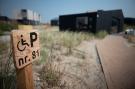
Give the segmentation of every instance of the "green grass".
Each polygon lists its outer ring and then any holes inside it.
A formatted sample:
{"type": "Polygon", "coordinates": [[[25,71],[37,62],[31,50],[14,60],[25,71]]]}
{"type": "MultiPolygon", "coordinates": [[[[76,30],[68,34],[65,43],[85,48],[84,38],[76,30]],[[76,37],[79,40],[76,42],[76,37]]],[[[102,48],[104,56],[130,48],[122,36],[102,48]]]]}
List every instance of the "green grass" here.
{"type": "Polygon", "coordinates": [[[2,34],[6,31],[10,31],[14,29],[17,29],[18,27],[18,25],[16,24],[12,24],[4,23],[0,23],[0,35],[4,35],[2,34]]]}
{"type": "Polygon", "coordinates": [[[104,38],[108,33],[104,30],[98,32],[94,35],[98,38],[104,38]]]}

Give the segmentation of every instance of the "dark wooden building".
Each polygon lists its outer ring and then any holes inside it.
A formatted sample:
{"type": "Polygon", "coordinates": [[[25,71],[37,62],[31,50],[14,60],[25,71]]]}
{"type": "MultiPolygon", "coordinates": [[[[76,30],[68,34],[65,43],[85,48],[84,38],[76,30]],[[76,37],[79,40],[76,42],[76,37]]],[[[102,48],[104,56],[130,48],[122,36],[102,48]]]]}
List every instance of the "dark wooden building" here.
{"type": "Polygon", "coordinates": [[[0,22],[5,23],[10,23],[11,20],[6,16],[0,16],[0,22]]]}
{"type": "Polygon", "coordinates": [[[124,23],[128,25],[135,25],[135,18],[125,17],[124,19],[124,23]]]}
{"type": "Polygon", "coordinates": [[[84,31],[91,32],[95,33],[101,30],[105,30],[110,33],[115,33],[123,31],[124,20],[124,16],[123,15],[122,10],[111,10],[105,11],[103,10],[99,10],[95,12],[79,13],[81,14],[79,14],[63,15],[59,16],[59,25],[60,31],[66,31],[64,30],[73,31],[84,31]]]}
{"type": "Polygon", "coordinates": [[[51,26],[59,26],[59,18],[54,18],[56,19],[52,19],[51,22],[51,26]]]}

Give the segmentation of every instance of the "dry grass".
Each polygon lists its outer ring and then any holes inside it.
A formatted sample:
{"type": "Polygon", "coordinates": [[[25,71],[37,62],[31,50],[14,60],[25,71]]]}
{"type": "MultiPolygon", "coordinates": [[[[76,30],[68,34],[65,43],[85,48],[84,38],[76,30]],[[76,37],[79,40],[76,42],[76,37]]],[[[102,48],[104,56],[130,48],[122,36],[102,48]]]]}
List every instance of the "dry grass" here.
{"type": "Polygon", "coordinates": [[[58,50],[59,48],[59,51],[61,47],[65,47],[67,50],[67,55],[70,55],[72,53],[72,49],[76,46],[80,44],[82,41],[86,40],[90,40],[94,38],[94,35],[90,33],[85,33],[79,32],[81,33],[69,32],[60,32],[56,30],[59,28],[54,28],[56,29],[52,29],[55,31],[45,31],[41,32],[41,37],[40,35],[42,47],[43,49],[40,50],[43,52],[47,52],[48,50],[49,49],[53,47],[55,48],[57,46],[59,46],[58,50]]]}
{"type": "Polygon", "coordinates": [[[13,66],[12,52],[9,48],[9,44],[8,46],[7,43],[0,43],[0,49],[1,47],[0,52],[0,54],[3,54],[1,55],[0,56],[0,88],[3,89],[15,89],[16,86],[15,85],[16,82],[15,79],[16,81],[15,76],[15,70],[13,66]]]}
{"type": "Polygon", "coordinates": [[[39,73],[40,73],[40,78],[43,84],[42,86],[41,84],[41,87],[42,89],[51,88],[51,89],[55,87],[58,87],[59,89],[63,89],[62,86],[63,88],[64,84],[61,84],[61,78],[63,75],[63,73],[59,70],[58,66],[55,65],[55,64],[48,62],[46,62],[45,65],[44,65],[39,73]]]}
{"type": "MultiPolygon", "coordinates": [[[[80,82],[85,85],[88,86],[83,79],[82,77],[80,80],[80,78],[74,75],[74,76],[71,75],[73,74],[65,74],[64,71],[64,67],[62,71],[59,67],[59,64],[55,64],[55,62],[59,63],[60,61],[64,59],[61,57],[67,57],[67,58],[71,56],[75,57],[77,59],[82,59],[84,60],[86,56],[85,57],[85,53],[82,52],[75,49],[78,45],[84,41],[89,41],[95,38],[95,37],[93,34],[89,33],[77,32],[79,33],[71,32],[59,32],[57,27],[54,27],[47,30],[41,30],[40,33],[41,52],[41,56],[39,61],[34,62],[34,66],[38,66],[36,67],[43,65],[38,71],[40,80],[40,88],[43,89],[71,89],[70,84],[66,84],[66,82],[65,81],[61,81],[61,79],[63,76],[67,76],[71,77],[70,79],[74,78],[72,77],[76,77],[75,80],[79,81],[76,83],[80,83],[80,82]],[[61,55],[63,56],[58,56],[61,55]]],[[[4,86],[8,86],[14,89],[13,87],[15,87],[15,72],[13,64],[12,53],[9,49],[9,45],[6,45],[9,43],[3,43],[1,44],[0,45],[0,53],[3,55],[0,55],[0,57],[4,57],[2,58],[0,58],[0,62],[1,68],[0,73],[1,71],[0,77],[4,78],[3,82],[2,83],[4,87],[3,89],[11,89],[4,86]],[[3,60],[3,59],[7,59],[8,60],[3,60]],[[8,49],[7,51],[4,49],[8,49]],[[4,48],[3,46],[4,44],[4,48]],[[11,76],[13,77],[10,77],[11,76]]],[[[84,65],[78,62],[77,65],[77,66],[81,66],[84,65]]],[[[77,86],[76,84],[72,86],[72,89],[77,86]]],[[[75,81],[71,81],[71,83],[73,82],[75,81]]],[[[103,33],[99,34],[102,35],[102,34],[103,33]]],[[[36,72],[35,69],[34,71],[36,72]]]]}
{"type": "MultiPolygon", "coordinates": [[[[50,32],[50,30],[45,30],[41,31],[40,36],[41,48],[41,57],[40,62],[37,63],[37,67],[39,65],[44,65],[39,72],[40,76],[40,80],[42,81],[40,87],[41,85],[41,89],[47,89],[45,88],[54,89],[68,89],[68,84],[67,86],[66,82],[61,82],[62,75],[63,77],[64,75],[64,69],[62,70],[61,71],[58,64],[56,64],[55,66],[54,60],[56,61],[57,59],[57,63],[58,63],[63,59],[59,57],[59,55],[63,55],[67,56],[74,55],[73,52],[74,48],[79,45],[82,41],[87,40],[89,40],[94,39],[94,35],[90,33],[85,33],[79,32],[81,33],[67,32],[59,32],[57,27],[53,27],[50,32]]],[[[82,54],[81,57],[83,57],[82,54]]]]}
{"type": "MultiPolygon", "coordinates": [[[[54,27],[47,30],[43,30],[40,32],[40,36],[41,50],[41,58],[39,62],[38,62],[36,66],[43,65],[40,71],[39,72],[39,77],[41,81],[40,81],[41,83],[40,88],[43,89],[77,89],[78,84],[82,84],[83,86],[83,88],[88,89],[89,86],[83,78],[83,76],[81,79],[81,77],[74,74],[67,73],[65,72],[65,68],[61,68],[60,66],[62,61],[66,59],[64,58],[68,58],[72,57],[77,59],[74,59],[78,61],[81,60],[85,60],[86,58],[86,54],[88,55],[88,54],[84,52],[76,49],[76,47],[82,43],[84,41],[90,41],[94,39],[95,39],[95,37],[94,35],[90,33],[76,32],[67,32],[69,31],[63,32],[59,32],[57,27],[54,27]],[[64,79],[66,76],[68,80],[68,84],[67,81],[62,81],[64,75],[64,79]],[[76,80],[76,83],[73,81],[76,80]],[[70,85],[71,82],[72,85],[70,85]],[[69,82],[70,80],[70,83],[69,82]]],[[[80,67],[76,67],[79,68],[79,72],[81,70],[80,68],[85,65],[85,64],[81,62],[77,62],[76,65],[80,67]]],[[[100,39],[100,37],[104,37],[106,34],[104,35],[105,32],[100,32],[98,35],[100,39]]],[[[74,62],[70,63],[73,64],[74,64],[74,62]]],[[[67,64],[63,64],[64,66],[67,64]]],[[[86,71],[86,75],[88,74],[86,71]]],[[[68,65],[70,65],[69,63],[68,65]]]]}

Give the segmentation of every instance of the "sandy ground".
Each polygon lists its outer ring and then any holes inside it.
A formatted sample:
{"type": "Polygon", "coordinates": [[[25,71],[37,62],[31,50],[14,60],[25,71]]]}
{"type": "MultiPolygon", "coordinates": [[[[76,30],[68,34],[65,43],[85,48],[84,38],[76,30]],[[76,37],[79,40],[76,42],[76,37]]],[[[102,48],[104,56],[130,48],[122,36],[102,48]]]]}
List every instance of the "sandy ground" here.
{"type": "Polygon", "coordinates": [[[2,44],[2,42],[6,43],[10,42],[10,35],[4,35],[0,36],[0,41],[2,44]]]}
{"type": "MultiPolygon", "coordinates": [[[[80,45],[72,49],[72,54],[68,55],[65,53],[67,50],[67,49],[62,47],[60,50],[57,50],[57,45],[53,53],[55,56],[52,61],[52,65],[53,64],[59,68],[62,73],[61,82],[64,83],[65,83],[66,87],[60,89],[108,89],[107,88],[105,78],[103,73],[102,70],[98,56],[97,57],[96,45],[95,41],[83,41],[80,45]]],[[[34,74],[35,85],[36,89],[41,89],[40,85],[41,83],[39,77],[39,72],[41,69],[43,65],[33,65],[33,76],[34,74]]],[[[10,36],[8,35],[4,36],[1,36],[0,38],[0,42],[10,42],[10,36]]],[[[58,89],[60,88],[52,88],[54,89],[58,89]]]]}
{"type": "MultiPolygon", "coordinates": [[[[100,63],[98,58],[97,53],[95,46],[95,41],[84,41],[77,47],[72,50],[72,55],[64,55],[63,48],[62,51],[53,52],[59,57],[53,60],[54,65],[58,66],[63,73],[61,81],[64,83],[66,83],[67,88],[64,89],[107,89],[106,83],[103,72],[102,71],[100,63]]],[[[37,69],[36,67],[33,69],[39,70],[39,68],[37,69]]],[[[38,85],[37,85],[37,89],[39,89],[38,85]]],[[[34,77],[38,79],[40,78],[36,77],[34,77]]],[[[39,83],[35,83],[37,84],[39,83]]]]}
{"type": "Polygon", "coordinates": [[[10,53],[9,45],[10,46],[10,35],[2,35],[2,36],[0,36],[0,44],[3,44],[1,46],[3,46],[3,49],[2,50],[0,49],[1,52],[0,52],[0,58],[1,60],[0,60],[0,63],[2,63],[4,66],[6,62],[8,61],[4,59],[8,59],[8,57],[10,53]],[[2,62],[1,62],[2,61],[2,62]]]}
{"type": "Polygon", "coordinates": [[[121,36],[117,36],[112,35],[108,36],[104,39],[101,41],[97,43],[97,45],[101,60],[101,64],[102,63],[105,74],[105,75],[109,89],[135,89],[135,47],[134,47],[127,42],[127,40],[126,40],[121,36]]]}

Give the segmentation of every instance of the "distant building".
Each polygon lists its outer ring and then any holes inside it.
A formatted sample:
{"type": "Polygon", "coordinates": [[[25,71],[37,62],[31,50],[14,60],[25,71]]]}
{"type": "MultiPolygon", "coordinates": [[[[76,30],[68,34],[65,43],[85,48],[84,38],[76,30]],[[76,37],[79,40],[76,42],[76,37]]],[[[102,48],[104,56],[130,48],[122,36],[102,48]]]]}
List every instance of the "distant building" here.
{"type": "Polygon", "coordinates": [[[105,30],[110,33],[114,33],[123,31],[124,18],[122,10],[110,10],[106,11],[102,10],[99,10],[95,12],[79,13],[81,14],[79,14],[63,15],[59,16],[59,23],[60,31],[66,31],[64,30],[75,31],[84,31],[91,32],[95,33],[101,30],[105,30]]]}
{"type": "Polygon", "coordinates": [[[51,26],[59,26],[59,18],[54,18],[56,19],[52,19],[51,22],[51,26]]]}
{"type": "Polygon", "coordinates": [[[128,25],[135,25],[135,18],[125,17],[124,19],[124,23],[128,25]]]}
{"type": "Polygon", "coordinates": [[[23,9],[16,11],[16,14],[15,19],[19,22],[17,23],[24,24],[30,24],[35,25],[40,23],[41,19],[41,18],[40,14],[37,13],[31,10],[26,9],[23,9]]]}
{"type": "Polygon", "coordinates": [[[6,16],[0,16],[0,22],[5,23],[10,23],[10,19],[6,16]]]}

